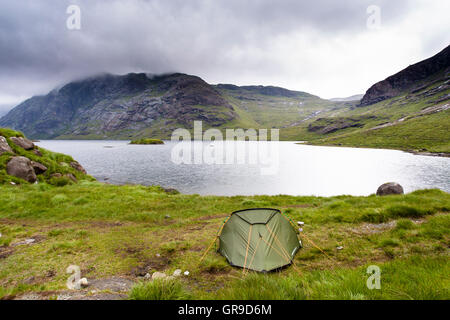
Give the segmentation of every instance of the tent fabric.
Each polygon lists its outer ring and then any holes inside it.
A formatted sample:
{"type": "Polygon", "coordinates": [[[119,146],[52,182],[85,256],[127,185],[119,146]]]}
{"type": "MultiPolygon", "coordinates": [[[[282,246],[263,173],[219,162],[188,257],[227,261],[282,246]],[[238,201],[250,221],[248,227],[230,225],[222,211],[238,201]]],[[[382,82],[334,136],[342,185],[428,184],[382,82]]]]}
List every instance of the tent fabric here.
{"type": "Polygon", "coordinates": [[[266,208],[257,208],[237,211],[232,213],[230,217],[225,223],[219,236],[219,251],[228,261],[231,265],[262,272],[265,272],[280,268],[291,263],[300,246],[296,231],[288,219],[282,215],[280,211],[276,209],[266,208]]]}

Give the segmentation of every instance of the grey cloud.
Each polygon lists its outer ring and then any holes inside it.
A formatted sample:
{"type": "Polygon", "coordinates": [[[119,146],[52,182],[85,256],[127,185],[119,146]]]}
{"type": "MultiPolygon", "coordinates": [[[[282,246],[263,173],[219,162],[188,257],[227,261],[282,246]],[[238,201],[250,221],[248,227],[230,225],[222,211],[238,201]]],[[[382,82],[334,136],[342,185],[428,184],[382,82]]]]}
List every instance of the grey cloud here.
{"type": "MultiPolygon", "coordinates": [[[[64,82],[101,72],[124,73],[135,71],[161,73],[178,71],[191,73],[204,77],[208,80],[240,83],[248,79],[242,76],[252,74],[264,83],[272,83],[280,78],[270,76],[288,70],[289,66],[279,66],[282,57],[265,56],[280,37],[286,37],[299,32],[316,37],[318,42],[345,35],[366,32],[367,6],[374,4],[382,8],[383,22],[386,26],[394,25],[406,17],[413,8],[416,1],[398,1],[378,0],[348,1],[322,0],[308,1],[288,0],[284,1],[252,0],[247,1],[229,0],[214,1],[202,0],[183,0],[155,1],[145,0],[115,1],[88,0],[70,1],[30,0],[18,1],[0,0],[0,93],[19,96],[43,93],[64,82]],[[69,4],[80,4],[82,15],[82,29],[78,31],[67,30],[65,24],[67,16],[66,9],[69,4]]],[[[442,41],[437,34],[432,44],[437,47],[442,41]]],[[[307,63],[298,60],[298,64],[307,63]]],[[[307,78],[308,74],[301,75],[307,78]]]]}

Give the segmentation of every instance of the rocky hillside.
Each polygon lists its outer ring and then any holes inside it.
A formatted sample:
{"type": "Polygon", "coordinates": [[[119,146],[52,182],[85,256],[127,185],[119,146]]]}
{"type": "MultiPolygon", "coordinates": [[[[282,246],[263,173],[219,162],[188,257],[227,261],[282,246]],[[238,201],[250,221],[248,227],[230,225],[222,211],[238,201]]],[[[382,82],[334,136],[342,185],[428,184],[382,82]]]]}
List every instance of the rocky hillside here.
{"type": "Polygon", "coordinates": [[[95,180],[87,175],[84,168],[70,156],[52,152],[36,146],[32,141],[25,138],[23,134],[9,129],[0,128],[0,184],[8,183],[13,185],[18,184],[44,182],[55,185],[62,186],[68,184],[76,183],[81,180],[95,180]]]}
{"type": "Polygon", "coordinates": [[[188,127],[192,125],[193,120],[201,120],[212,126],[219,126],[234,119],[236,115],[231,105],[211,86],[198,77],[181,74],[174,74],[159,76],[151,76],[144,74],[130,74],[118,76],[108,74],[70,83],[59,89],[54,90],[45,96],[34,97],[24,102],[16,107],[0,120],[0,126],[7,127],[22,131],[31,138],[55,138],[65,136],[77,136],[83,138],[104,138],[118,136],[135,136],[147,128],[157,124],[166,129],[179,126],[188,127]]]}
{"type": "Polygon", "coordinates": [[[7,127],[24,132],[29,137],[35,139],[134,139],[144,137],[169,138],[174,129],[182,127],[192,129],[194,119],[203,121],[203,127],[230,128],[282,128],[292,125],[323,111],[334,108],[337,104],[307,93],[271,86],[237,86],[228,84],[210,85],[198,77],[179,73],[156,76],[134,73],[121,76],[106,74],[70,83],[43,96],[36,96],[18,105],[0,120],[0,126],[7,127]]]}
{"type": "Polygon", "coordinates": [[[378,82],[368,89],[361,101],[360,106],[364,106],[373,104],[399,95],[405,91],[414,93],[427,87],[434,83],[445,81],[445,85],[438,89],[442,91],[448,88],[450,76],[450,46],[447,46],[446,48],[437,54],[430,58],[414,64],[382,81],[378,82]]]}

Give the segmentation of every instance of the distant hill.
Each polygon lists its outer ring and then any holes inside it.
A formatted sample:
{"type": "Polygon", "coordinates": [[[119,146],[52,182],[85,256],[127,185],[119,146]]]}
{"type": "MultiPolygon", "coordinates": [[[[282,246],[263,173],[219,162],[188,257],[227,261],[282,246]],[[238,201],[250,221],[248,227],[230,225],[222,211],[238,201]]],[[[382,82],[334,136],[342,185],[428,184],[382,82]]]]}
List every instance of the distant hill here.
{"type": "Polygon", "coordinates": [[[340,102],[355,101],[359,101],[363,98],[364,94],[358,94],[343,98],[336,98],[328,99],[331,101],[340,102]]]}
{"type": "Polygon", "coordinates": [[[324,111],[334,107],[334,104],[308,93],[271,86],[237,86],[229,84],[210,85],[198,77],[179,73],[154,76],[142,73],[138,74],[132,73],[122,76],[106,74],[72,82],[43,96],[32,97],[14,108],[0,120],[0,126],[22,131],[32,139],[133,139],[143,137],[169,138],[174,129],[181,127],[191,129],[194,120],[202,120],[205,128],[209,127],[224,128],[267,128],[288,126],[307,117],[316,110],[324,111]]]}
{"type": "Polygon", "coordinates": [[[447,46],[445,49],[432,57],[412,65],[401,71],[375,84],[368,89],[361,101],[360,105],[363,106],[370,105],[397,96],[406,91],[414,93],[414,91],[418,91],[434,83],[449,79],[450,65],[450,46],[447,46]]]}
{"type": "Polygon", "coordinates": [[[104,138],[114,136],[128,135],[133,136],[137,133],[157,123],[166,128],[173,126],[191,126],[193,120],[203,120],[214,127],[235,119],[236,115],[232,107],[215,89],[198,77],[181,74],[174,74],[159,76],[151,76],[131,73],[123,76],[106,74],[70,83],[57,90],[53,90],[48,95],[32,97],[16,107],[0,120],[0,126],[13,128],[21,131],[33,138],[54,138],[64,136],[76,136],[82,138],[104,138]]]}

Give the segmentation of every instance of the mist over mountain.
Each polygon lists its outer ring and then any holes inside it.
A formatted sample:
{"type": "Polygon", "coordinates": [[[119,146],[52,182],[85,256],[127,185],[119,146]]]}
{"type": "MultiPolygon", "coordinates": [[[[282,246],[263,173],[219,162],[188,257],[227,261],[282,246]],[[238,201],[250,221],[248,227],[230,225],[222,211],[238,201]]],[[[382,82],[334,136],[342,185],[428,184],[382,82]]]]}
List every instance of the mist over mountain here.
{"type": "MultiPolygon", "coordinates": [[[[243,100],[254,101],[264,101],[264,105],[273,106],[274,102],[270,99],[283,99],[275,103],[286,103],[285,99],[299,99],[298,106],[301,101],[322,101],[318,97],[305,93],[272,86],[236,86],[228,84],[210,85],[198,77],[179,73],[159,75],[129,73],[125,75],[104,74],[75,81],[54,89],[46,95],[33,97],[18,105],[0,120],[0,126],[9,127],[23,132],[29,137],[42,139],[63,138],[129,138],[138,136],[155,135],[167,137],[178,127],[191,128],[194,120],[201,120],[208,127],[234,126],[237,122],[245,127],[261,125],[256,122],[244,123],[236,111],[243,100]]],[[[265,112],[260,107],[256,112],[265,112]]],[[[284,118],[290,118],[288,112],[284,118]]]]}

